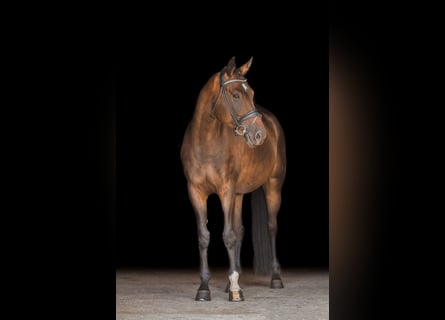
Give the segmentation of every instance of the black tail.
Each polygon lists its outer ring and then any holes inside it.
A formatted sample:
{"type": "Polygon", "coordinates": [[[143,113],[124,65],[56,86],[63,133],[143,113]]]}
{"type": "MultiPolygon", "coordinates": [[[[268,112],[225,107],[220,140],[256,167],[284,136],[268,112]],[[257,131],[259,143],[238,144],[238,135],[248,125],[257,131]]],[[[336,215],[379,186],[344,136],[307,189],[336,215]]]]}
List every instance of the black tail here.
{"type": "Polygon", "coordinates": [[[253,265],[255,274],[267,276],[271,274],[272,255],[272,251],[268,228],[268,211],[263,188],[261,187],[251,193],[252,222],[252,237],[254,253],[254,258],[253,265]]]}

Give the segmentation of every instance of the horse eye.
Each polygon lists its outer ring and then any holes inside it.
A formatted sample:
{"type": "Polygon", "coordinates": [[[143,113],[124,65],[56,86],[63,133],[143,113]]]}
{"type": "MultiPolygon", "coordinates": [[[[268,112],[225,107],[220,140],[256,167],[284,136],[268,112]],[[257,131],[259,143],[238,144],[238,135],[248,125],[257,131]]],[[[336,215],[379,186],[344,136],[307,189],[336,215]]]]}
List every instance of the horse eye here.
{"type": "Polygon", "coordinates": [[[233,96],[235,99],[239,99],[240,98],[240,94],[238,93],[234,93],[233,96]]]}

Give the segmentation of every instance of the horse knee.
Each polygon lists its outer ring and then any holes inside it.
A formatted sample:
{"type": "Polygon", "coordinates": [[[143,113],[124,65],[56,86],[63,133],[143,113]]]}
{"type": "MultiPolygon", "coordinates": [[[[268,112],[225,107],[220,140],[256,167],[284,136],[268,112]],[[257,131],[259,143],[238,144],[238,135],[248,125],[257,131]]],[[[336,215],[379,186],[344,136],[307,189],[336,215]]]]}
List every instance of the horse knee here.
{"type": "Polygon", "coordinates": [[[210,240],[210,232],[207,230],[201,230],[199,233],[198,239],[199,243],[199,247],[202,249],[204,249],[208,248],[210,240]]]}
{"type": "Polygon", "coordinates": [[[234,232],[233,231],[223,232],[223,239],[225,246],[229,249],[233,247],[236,243],[236,236],[234,232]]]}

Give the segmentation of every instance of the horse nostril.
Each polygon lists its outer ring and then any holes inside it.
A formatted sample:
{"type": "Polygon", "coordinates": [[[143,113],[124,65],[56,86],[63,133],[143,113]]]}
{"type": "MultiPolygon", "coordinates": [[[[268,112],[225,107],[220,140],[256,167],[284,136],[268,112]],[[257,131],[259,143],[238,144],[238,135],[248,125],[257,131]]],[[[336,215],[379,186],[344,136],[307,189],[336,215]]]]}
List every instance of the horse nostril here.
{"type": "Polygon", "coordinates": [[[263,139],[263,132],[260,130],[259,130],[255,133],[254,140],[255,138],[255,143],[258,144],[262,143],[263,139]]]}

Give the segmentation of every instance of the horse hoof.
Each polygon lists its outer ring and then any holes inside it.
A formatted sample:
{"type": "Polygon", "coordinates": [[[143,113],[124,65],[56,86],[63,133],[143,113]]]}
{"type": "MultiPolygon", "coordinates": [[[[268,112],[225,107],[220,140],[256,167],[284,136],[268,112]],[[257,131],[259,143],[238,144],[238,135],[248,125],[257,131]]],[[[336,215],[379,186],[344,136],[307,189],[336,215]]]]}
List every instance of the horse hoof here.
{"type": "Polygon", "coordinates": [[[208,290],[198,290],[195,299],[197,301],[210,301],[211,299],[210,295],[210,291],[208,290]]]}
{"type": "Polygon", "coordinates": [[[234,302],[244,301],[244,299],[243,294],[241,290],[237,291],[230,291],[229,294],[229,301],[234,302]]]}
{"type": "Polygon", "coordinates": [[[271,282],[271,288],[277,289],[278,288],[284,288],[284,287],[283,283],[281,279],[272,279],[271,282]]]}

